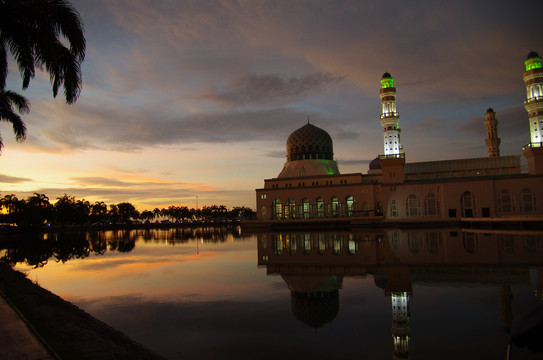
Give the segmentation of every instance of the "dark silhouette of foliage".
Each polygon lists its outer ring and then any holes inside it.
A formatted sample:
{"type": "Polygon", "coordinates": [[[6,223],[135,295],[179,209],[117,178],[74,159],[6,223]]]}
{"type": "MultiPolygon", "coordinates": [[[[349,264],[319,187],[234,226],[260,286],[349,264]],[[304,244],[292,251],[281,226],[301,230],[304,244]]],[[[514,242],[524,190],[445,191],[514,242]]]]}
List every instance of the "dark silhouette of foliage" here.
{"type": "Polygon", "coordinates": [[[222,223],[255,218],[256,214],[252,209],[245,207],[235,207],[229,211],[224,205],[217,205],[205,206],[200,209],[189,208],[185,206],[177,206],[173,205],[163,209],[145,210],[140,213],[133,204],[126,202],[108,205],[102,201],[98,201],[91,205],[89,201],[65,194],[57,198],[55,203],[51,204],[48,197],[44,194],[35,193],[26,200],[19,200],[15,194],[0,196],[0,209],[3,213],[0,217],[0,224],[24,226],[52,226],[111,225],[127,225],[141,221],[148,222],[168,219],[163,221],[179,223],[205,222],[222,223]]]}
{"type": "MultiPolygon", "coordinates": [[[[81,70],[81,64],[84,59],[86,44],[83,32],[83,26],[79,14],[68,1],[60,0],[1,0],[0,5],[0,120],[8,122],[12,124],[17,141],[24,141],[26,134],[26,128],[21,118],[14,108],[21,114],[27,113],[30,109],[29,102],[22,96],[5,89],[8,70],[8,52],[12,55],[17,65],[22,78],[22,89],[26,90],[36,73],[36,69],[44,70],[49,73],[53,94],[55,98],[60,87],[64,87],[64,93],[67,104],[73,104],[80,95],[82,85],[81,70]]],[[[0,151],[3,145],[0,136],[0,151]]]]}

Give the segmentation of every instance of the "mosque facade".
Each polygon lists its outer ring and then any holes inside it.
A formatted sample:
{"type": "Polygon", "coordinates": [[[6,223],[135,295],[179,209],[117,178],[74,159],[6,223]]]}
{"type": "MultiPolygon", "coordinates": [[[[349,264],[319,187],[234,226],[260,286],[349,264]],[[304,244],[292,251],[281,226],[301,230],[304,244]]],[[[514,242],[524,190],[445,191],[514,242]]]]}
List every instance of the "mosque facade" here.
{"type": "Polygon", "coordinates": [[[489,107],[485,115],[487,157],[411,163],[406,162],[406,156],[400,140],[399,114],[396,107],[396,90],[392,77],[388,72],[383,74],[379,91],[382,107],[380,119],[383,130],[383,154],[370,162],[367,173],[341,174],[333,155],[333,142],[331,136],[324,130],[308,122],[289,136],[286,145],[286,161],[278,177],[264,180],[264,188],[256,189],[257,217],[260,222],[273,222],[293,220],[302,221],[315,221],[335,219],[376,219],[406,221],[438,221],[471,218],[492,218],[543,217],[543,70],[540,56],[534,51],[527,56],[523,78],[526,85],[527,97],[524,103],[529,119],[530,142],[522,148],[528,167],[527,172],[521,172],[521,155],[509,156],[499,156],[498,122],[495,111],[489,107]]]}

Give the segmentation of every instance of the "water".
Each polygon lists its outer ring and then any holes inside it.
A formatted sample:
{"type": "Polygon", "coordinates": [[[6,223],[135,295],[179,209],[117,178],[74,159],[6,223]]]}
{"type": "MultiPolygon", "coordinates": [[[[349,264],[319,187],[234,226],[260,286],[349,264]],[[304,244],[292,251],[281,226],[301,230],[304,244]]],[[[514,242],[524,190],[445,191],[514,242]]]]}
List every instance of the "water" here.
{"type": "MultiPolygon", "coordinates": [[[[349,232],[311,232],[242,234],[238,229],[195,229],[110,231],[37,235],[24,241],[18,238],[0,254],[37,283],[76,305],[154,351],[170,359],[290,358],[341,359],[363,358],[374,359],[410,358],[415,359],[505,359],[510,336],[520,324],[530,325],[522,318],[535,308],[541,321],[535,329],[539,350],[543,320],[543,232],[504,232],[452,229],[441,229],[428,231],[391,229],[349,232]]],[[[512,346],[512,359],[540,359],[543,352],[533,353],[525,347],[512,346]]]]}

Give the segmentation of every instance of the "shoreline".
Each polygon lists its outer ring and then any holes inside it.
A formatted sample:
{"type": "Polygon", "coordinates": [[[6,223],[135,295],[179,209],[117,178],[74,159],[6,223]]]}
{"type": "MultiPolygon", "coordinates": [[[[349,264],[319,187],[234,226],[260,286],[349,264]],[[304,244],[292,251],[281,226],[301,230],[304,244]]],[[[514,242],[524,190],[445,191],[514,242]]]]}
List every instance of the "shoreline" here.
{"type": "MultiPolygon", "coordinates": [[[[11,268],[7,263],[0,261],[0,290],[7,303],[26,320],[36,335],[62,359],[155,359],[166,359],[151,351],[122,333],[92,316],[73,304],[32,282],[22,273],[11,268]]],[[[24,344],[14,343],[13,346],[24,346],[24,344]]]]}

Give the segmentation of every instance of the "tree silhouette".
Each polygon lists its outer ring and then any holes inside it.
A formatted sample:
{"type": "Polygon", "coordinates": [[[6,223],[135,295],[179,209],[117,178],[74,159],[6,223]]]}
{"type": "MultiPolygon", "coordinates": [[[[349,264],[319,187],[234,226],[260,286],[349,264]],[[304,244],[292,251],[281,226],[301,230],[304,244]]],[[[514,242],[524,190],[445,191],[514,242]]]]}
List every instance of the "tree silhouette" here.
{"type": "MultiPolygon", "coordinates": [[[[12,54],[22,77],[22,89],[27,90],[31,79],[36,75],[36,68],[40,70],[44,69],[49,73],[54,98],[57,94],[59,89],[63,85],[65,98],[68,104],[74,103],[79,96],[82,87],[81,68],[81,63],[84,59],[86,44],[83,32],[82,22],[78,13],[69,2],[62,0],[1,0],[0,5],[0,120],[11,123],[17,140],[21,141],[25,139],[26,129],[21,118],[14,110],[14,105],[21,114],[29,112],[29,102],[22,96],[5,89],[8,70],[8,52],[12,54]],[[69,47],[65,46],[68,42],[69,47]]],[[[0,140],[0,150],[4,146],[0,140]]]]}

